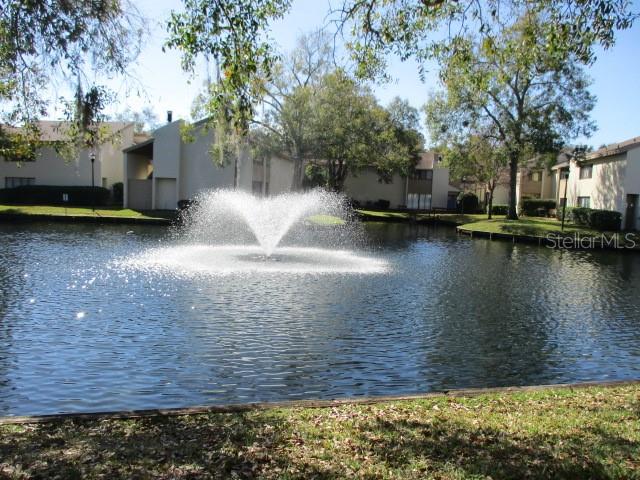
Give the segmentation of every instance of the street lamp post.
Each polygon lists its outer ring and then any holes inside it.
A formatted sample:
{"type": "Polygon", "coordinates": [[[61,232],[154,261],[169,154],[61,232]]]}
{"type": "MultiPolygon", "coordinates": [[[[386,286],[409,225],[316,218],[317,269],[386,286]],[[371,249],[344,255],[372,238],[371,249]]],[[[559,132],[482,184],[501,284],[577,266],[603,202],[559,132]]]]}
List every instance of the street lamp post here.
{"type": "Polygon", "coordinates": [[[94,169],[95,157],[95,152],[91,152],[90,154],[91,168],[91,175],[92,197],[92,211],[96,212],[95,211],[95,186],[94,169]]]}
{"type": "Polygon", "coordinates": [[[562,174],[565,180],[564,198],[563,205],[562,218],[561,227],[561,231],[564,231],[565,217],[567,202],[568,201],[567,197],[567,193],[569,174],[569,170],[568,170],[562,174]]]}

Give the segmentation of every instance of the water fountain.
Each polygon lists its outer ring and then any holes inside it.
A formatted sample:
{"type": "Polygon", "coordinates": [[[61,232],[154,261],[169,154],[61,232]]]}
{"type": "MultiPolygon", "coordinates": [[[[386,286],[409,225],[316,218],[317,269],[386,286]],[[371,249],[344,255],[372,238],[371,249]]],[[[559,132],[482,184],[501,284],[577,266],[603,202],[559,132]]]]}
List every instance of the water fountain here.
{"type": "Polygon", "coordinates": [[[344,196],[322,190],[299,193],[287,193],[269,197],[259,197],[245,192],[233,190],[214,190],[200,194],[185,216],[183,226],[177,233],[174,243],[169,246],[151,249],[138,256],[127,260],[127,265],[139,268],[168,271],[177,274],[208,274],[223,275],[254,272],[279,273],[380,273],[387,270],[386,261],[363,255],[357,247],[357,224],[344,196]],[[286,237],[295,237],[286,246],[280,245],[286,237]]]}

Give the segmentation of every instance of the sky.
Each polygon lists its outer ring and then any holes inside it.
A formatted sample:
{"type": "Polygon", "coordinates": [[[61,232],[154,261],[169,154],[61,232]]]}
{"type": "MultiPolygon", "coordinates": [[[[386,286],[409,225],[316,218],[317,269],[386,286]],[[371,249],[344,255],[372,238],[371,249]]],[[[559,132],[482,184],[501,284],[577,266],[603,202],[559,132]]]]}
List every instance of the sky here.
{"type": "MultiPolygon", "coordinates": [[[[128,107],[134,110],[140,110],[145,106],[151,106],[161,121],[165,120],[167,111],[172,110],[174,120],[180,118],[189,119],[191,103],[206,79],[206,69],[204,63],[200,64],[195,76],[184,73],[181,68],[179,52],[173,51],[162,52],[162,45],[166,37],[163,26],[171,11],[181,9],[181,0],[133,0],[141,12],[149,18],[149,35],[136,65],[132,71],[135,82],[128,81],[126,89],[120,81],[109,85],[118,92],[120,101],[113,109],[120,111],[128,107]]],[[[598,60],[587,70],[593,81],[591,90],[598,99],[592,115],[598,126],[597,132],[589,139],[576,139],[575,143],[584,143],[596,147],[625,140],[640,135],[640,21],[632,29],[618,33],[616,45],[611,49],[598,52],[598,60]]],[[[382,104],[387,104],[395,95],[404,98],[419,109],[426,103],[430,93],[438,89],[436,67],[431,65],[424,83],[420,80],[416,63],[412,61],[402,62],[397,59],[390,59],[389,70],[394,79],[390,84],[374,86],[374,92],[382,104]]],[[[293,0],[292,9],[286,17],[273,24],[271,36],[283,51],[291,50],[300,34],[314,30],[324,24],[330,4],[328,0],[293,0]]],[[[633,6],[640,11],[640,0],[636,0],[633,6]]]]}

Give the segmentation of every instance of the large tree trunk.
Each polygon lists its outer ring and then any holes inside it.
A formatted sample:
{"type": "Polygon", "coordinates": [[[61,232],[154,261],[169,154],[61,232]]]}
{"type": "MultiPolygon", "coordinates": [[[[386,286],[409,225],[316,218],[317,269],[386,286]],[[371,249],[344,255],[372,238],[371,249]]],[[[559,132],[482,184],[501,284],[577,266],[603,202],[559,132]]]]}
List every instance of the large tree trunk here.
{"type": "Polygon", "coordinates": [[[327,186],[331,191],[340,192],[343,190],[346,177],[347,173],[347,169],[343,161],[327,161],[327,186]]]}
{"type": "Polygon", "coordinates": [[[298,191],[302,190],[303,186],[304,174],[304,160],[298,156],[293,156],[293,173],[291,187],[291,191],[298,191]]]}
{"type": "Polygon", "coordinates": [[[515,152],[510,152],[510,183],[509,206],[507,219],[517,220],[518,218],[516,207],[517,203],[516,188],[518,168],[518,159],[519,155],[515,152]]]}
{"type": "Polygon", "coordinates": [[[491,188],[490,186],[489,190],[488,203],[488,219],[492,219],[492,210],[493,198],[494,188],[496,187],[491,188]]]}

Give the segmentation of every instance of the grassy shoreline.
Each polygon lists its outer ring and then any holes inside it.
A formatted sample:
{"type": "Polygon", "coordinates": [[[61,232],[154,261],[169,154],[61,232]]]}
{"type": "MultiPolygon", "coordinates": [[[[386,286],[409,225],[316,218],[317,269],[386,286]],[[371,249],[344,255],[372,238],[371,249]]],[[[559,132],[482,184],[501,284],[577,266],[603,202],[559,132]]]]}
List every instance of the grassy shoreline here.
{"type": "Polygon", "coordinates": [[[116,218],[141,220],[150,219],[148,220],[168,219],[167,215],[160,212],[153,212],[149,214],[135,210],[118,207],[97,207],[95,210],[90,207],[76,207],[54,206],[30,205],[0,205],[0,215],[19,216],[38,216],[71,217],[116,218]]]}
{"type": "Polygon", "coordinates": [[[471,397],[436,396],[422,399],[388,402],[369,405],[348,404],[323,408],[280,408],[240,412],[114,420],[69,420],[44,424],[0,425],[0,478],[201,478],[486,478],[640,478],[640,384],[608,387],[566,388],[489,394],[471,397]]]}

